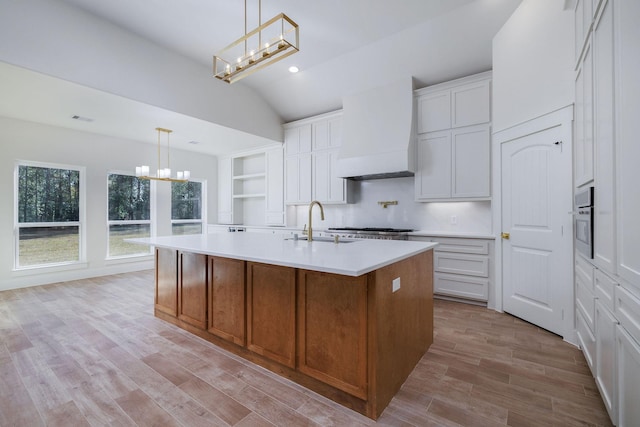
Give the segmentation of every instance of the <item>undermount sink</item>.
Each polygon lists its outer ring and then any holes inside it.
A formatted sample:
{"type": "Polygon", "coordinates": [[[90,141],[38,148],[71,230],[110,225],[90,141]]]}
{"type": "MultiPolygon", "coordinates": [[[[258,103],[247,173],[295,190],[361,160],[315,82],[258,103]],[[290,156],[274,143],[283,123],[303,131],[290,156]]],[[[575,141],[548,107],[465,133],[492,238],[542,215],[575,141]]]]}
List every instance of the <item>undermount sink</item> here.
{"type": "MultiPolygon", "coordinates": [[[[333,237],[313,237],[312,243],[315,242],[338,243],[338,244],[345,243],[350,243],[354,241],[355,240],[346,240],[340,239],[336,242],[333,237]]],[[[291,237],[284,239],[286,240],[293,240],[308,241],[308,237],[306,236],[302,236],[297,238],[291,237]]]]}

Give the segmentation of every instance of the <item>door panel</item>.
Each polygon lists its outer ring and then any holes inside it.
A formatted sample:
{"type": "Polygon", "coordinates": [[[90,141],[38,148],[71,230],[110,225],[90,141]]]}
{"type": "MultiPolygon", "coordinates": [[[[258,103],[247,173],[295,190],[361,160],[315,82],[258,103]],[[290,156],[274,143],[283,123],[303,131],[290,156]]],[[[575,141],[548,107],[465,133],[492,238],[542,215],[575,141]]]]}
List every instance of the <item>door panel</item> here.
{"type": "Polygon", "coordinates": [[[502,144],[501,150],[502,174],[502,231],[511,234],[509,239],[503,239],[503,306],[506,311],[560,335],[563,330],[563,309],[571,303],[571,263],[572,241],[570,223],[566,227],[567,211],[571,209],[571,149],[563,150],[561,126],[556,126],[523,136],[502,144]]]}

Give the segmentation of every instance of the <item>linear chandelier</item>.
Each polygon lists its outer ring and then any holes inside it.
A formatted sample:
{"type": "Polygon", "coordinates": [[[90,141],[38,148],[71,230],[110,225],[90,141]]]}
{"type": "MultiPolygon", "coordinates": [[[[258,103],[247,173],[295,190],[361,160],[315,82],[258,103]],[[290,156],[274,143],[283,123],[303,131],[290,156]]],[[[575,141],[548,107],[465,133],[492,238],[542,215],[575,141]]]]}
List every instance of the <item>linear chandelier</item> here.
{"type": "Polygon", "coordinates": [[[150,169],[148,165],[137,166],[135,169],[135,174],[137,178],[144,179],[177,182],[187,182],[190,178],[190,171],[187,170],[183,171],[178,171],[175,178],[171,177],[170,160],[170,145],[169,136],[172,130],[158,127],[156,129],[158,133],[158,165],[156,175],[150,175],[150,169]],[[161,133],[166,133],[167,157],[166,167],[162,169],[161,160],[161,133]]]}
{"type": "Polygon", "coordinates": [[[213,59],[213,73],[215,77],[228,83],[233,83],[252,74],[257,71],[281,60],[299,51],[299,26],[282,12],[263,24],[261,22],[261,0],[259,0],[258,16],[258,27],[247,33],[247,4],[245,0],[245,22],[244,35],[220,51],[213,59]]]}

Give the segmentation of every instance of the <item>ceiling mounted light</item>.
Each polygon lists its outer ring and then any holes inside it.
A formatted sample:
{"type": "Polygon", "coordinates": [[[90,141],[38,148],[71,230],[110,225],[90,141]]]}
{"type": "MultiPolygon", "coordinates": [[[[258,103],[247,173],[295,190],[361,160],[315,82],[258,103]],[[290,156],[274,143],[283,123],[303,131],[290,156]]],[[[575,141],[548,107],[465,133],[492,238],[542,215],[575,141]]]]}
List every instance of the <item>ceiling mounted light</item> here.
{"type": "Polygon", "coordinates": [[[295,73],[299,72],[299,68],[296,66],[290,66],[289,69],[288,69],[290,73],[295,73]]]}
{"type": "Polygon", "coordinates": [[[213,73],[215,77],[228,83],[233,83],[265,67],[281,60],[299,51],[299,26],[282,12],[263,24],[261,22],[261,0],[259,0],[258,17],[258,27],[247,33],[247,6],[245,1],[245,21],[244,36],[238,39],[220,51],[213,59],[213,73]]]}
{"type": "Polygon", "coordinates": [[[135,173],[136,177],[143,179],[177,182],[187,182],[190,178],[190,171],[178,171],[175,178],[171,178],[170,159],[170,150],[169,135],[173,130],[158,127],[156,129],[158,133],[158,168],[155,176],[150,175],[150,169],[148,165],[137,166],[135,169],[135,173]],[[167,140],[167,160],[165,169],[161,167],[161,133],[166,133],[167,140]]]}

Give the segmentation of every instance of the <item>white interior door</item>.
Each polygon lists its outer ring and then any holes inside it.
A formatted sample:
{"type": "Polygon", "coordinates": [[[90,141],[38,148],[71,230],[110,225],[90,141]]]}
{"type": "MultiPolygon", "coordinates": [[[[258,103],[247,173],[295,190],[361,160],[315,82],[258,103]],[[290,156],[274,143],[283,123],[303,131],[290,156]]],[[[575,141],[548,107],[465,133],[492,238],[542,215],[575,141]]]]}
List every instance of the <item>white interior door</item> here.
{"type": "Polygon", "coordinates": [[[510,234],[502,237],[502,263],[503,307],[505,311],[555,333],[563,335],[564,310],[572,303],[573,288],[571,279],[572,257],[572,221],[569,212],[572,206],[571,143],[563,148],[561,125],[520,136],[501,145],[502,232],[510,234]]]}

